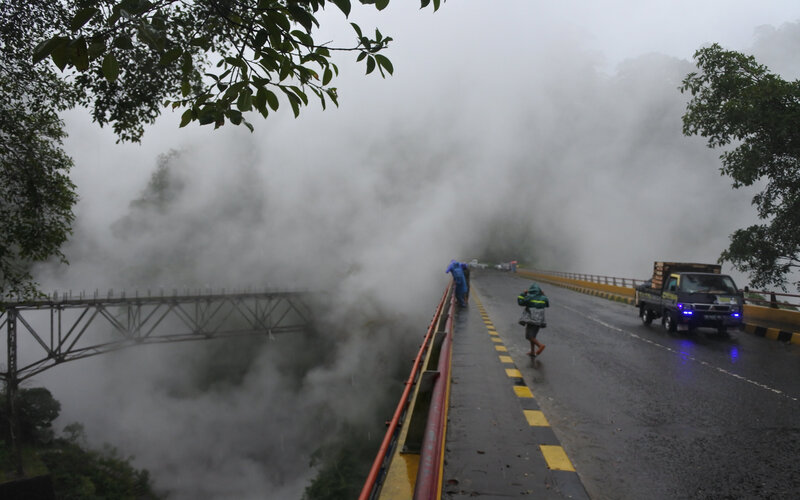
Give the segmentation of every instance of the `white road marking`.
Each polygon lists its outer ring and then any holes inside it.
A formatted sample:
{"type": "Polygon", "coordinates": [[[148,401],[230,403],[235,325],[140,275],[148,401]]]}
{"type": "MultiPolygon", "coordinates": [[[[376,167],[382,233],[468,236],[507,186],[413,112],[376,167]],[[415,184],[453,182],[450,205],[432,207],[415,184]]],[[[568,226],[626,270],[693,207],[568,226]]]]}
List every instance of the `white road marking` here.
{"type": "Polygon", "coordinates": [[[577,314],[589,320],[597,323],[607,328],[627,335],[638,340],[640,340],[659,348],[681,356],[685,359],[692,361],[704,366],[708,367],[721,373],[727,375],[789,399],[796,402],[800,401],[799,399],[784,392],[743,376],[701,360],[689,354],[658,343],[632,332],[628,331],[607,323],[597,318],[585,314],[573,308],[564,305],[560,306],[577,314]]]}

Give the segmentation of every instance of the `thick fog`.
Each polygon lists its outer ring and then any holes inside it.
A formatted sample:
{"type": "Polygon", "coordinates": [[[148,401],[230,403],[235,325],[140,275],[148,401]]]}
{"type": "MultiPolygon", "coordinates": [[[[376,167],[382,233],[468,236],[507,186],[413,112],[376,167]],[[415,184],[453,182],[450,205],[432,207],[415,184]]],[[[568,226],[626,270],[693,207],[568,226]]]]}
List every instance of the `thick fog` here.
{"type": "Polygon", "coordinates": [[[280,338],[143,347],[66,365],[39,376],[33,383],[49,386],[63,406],[61,424],[83,421],[90,444],[111,443],[152,473],[157,487],[175,498],[265,498],[298,498],[315,471],[307,466],[312,452],[347,425],[367,429],[391,416],[375,409],[384,394],[395,402],[403,389],[396,374],[405,373],[448,278],[444,271],[450,259],[496,256],[546,269],[645,278],[655,260],[716,261],[732,232],[757,220],[750,200],[756,190],[736,189],[719,172],[719,151],[709,150],[702,139],[682,136],[681,119],[688,97],[677,91],[682,78],[693,69],[692,52],[709,42],[751,53],[786,78],[796,78],[800,69],[800,6],[790,2],[658,2],[652,6],[635,2],[496,3],[450,1],[436,13],[395,2],[381,15],[360,8],[352,15],[366,30],[375,25],[395,39],[389,52],[396,74],[383,81],[347,57],[340,59],[340,107],[323,111],[313,104],[294,120],[288,107],[264,121],[253,115],[254,133],[230,125],[216,131],[192,125],[178,130],[179,115],[168,113],[146,132],[142,145],[117,145],[110,131],[98,128],[79,110],[66,115],[70,137],[66,145],[76,164],[73,175],[80,198],[74,236],[64,250],[71,265],[37,269],[45,290],[282,287],[332,292],[333,308],[324,312],[321,335],[333,334],[336,342],[280,338]],[[238,365],[237,376],[215,381],[203,380],[203,370],[238,365]]]}

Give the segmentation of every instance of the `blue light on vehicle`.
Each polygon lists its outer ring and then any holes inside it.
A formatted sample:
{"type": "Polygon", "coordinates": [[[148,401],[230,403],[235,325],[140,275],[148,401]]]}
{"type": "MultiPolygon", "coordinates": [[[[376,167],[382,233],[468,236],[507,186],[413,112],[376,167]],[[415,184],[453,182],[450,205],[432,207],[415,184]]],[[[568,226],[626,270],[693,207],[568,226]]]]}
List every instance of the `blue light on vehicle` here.
{"type": "Polygon", "coordinates": [[[693,314],[693,311],[685,310],[683,311],[683,315],[689,316],[693,314]]]}
{"type": "Polygon", "coordinates": [[[739,318],[740,317],[740,313],[736,312],[734,312],[730,315],[735,318],[739,318]]]}

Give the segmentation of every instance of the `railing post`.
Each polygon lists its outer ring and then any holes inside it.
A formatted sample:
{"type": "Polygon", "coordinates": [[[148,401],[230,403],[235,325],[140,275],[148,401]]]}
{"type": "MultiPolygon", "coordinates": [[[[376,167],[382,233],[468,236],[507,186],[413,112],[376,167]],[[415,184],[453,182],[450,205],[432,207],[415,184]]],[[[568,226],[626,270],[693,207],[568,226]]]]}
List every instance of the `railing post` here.
{"type": "Polygon", "coordinates": [[[24,477],[24,473],[19,422],[18,401],[18,390],[19,382],[17,376],[17,316],[18,312],[15,308],[11,307],[6,310],[7,322],[7,343],[8,369],[6,381],[6,394],[9,413],[8,418],[8,422],[11,440],[11,445],[17,476],[20,478],[24,477]]]}

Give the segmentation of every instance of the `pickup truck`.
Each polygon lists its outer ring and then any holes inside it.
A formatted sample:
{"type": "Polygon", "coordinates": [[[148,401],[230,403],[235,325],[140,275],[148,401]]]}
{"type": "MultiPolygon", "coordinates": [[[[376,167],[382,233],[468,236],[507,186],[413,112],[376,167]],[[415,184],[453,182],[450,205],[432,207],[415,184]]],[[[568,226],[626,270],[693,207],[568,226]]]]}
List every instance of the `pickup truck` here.
{"type": "Polygon", "coordinates": [[[653,278],[635,288],[635,304],[639,311],[639,315],[644,325],[650,325],[654,319],[660,318],[664,329],[670,332],[681,330],[693,330],[698,327],[709,327],[716,328],[719,334],[726,334],[729,327],[735,328],[741,326],[742,322],[743,295],[730,276],[720,274],[720,265],[706,264],[665,262],[654,262],[653,278]]]}

